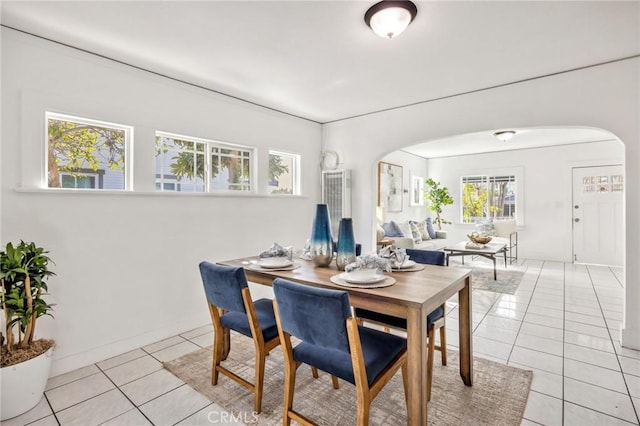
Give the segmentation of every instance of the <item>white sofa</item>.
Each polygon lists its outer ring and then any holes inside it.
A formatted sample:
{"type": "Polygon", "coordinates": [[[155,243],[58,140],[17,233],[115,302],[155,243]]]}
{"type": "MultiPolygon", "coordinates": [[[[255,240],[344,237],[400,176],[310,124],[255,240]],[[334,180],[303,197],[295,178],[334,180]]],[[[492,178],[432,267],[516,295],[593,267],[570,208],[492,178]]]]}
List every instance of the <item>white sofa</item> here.
{"type": "MultiPolygon", "coordinates": [[[[449,239],[445,238],[440,238],[438,236],[434,239],[424,240],[419,243],[415,243],[414,238],[404,237],[387,237],[394,240],[394,245],[397,247],[402,248],[432,250],[440,250],[448,245],[455,243],[455,242],[449,239]]],[[[435,232],[438,234],[438,231],[435,232]]]]}
{"type": "MultiPolygon", "coordinates": [[[[505,244],[507,249],[507,256],[511,264],[518,259],[518,234],[516,228],[516,219],[510,219],[508,220],[500,220],[493,222],[493,231],[492,242],[505,244]]],[[[396,247],[412,249],[437,250],[441,250],[448,245],[452,245],[458,242],[445,238],[440,238],[444,235],[440,231],[436,231],[436,239],[423,240],[421,243],[415,243],[414,239],[410,237],[384,236],[385,238],[392,239],[396,247]]]]}
{"type": "MultiPolygon", "coordinates": [[[[434,231],[436,238],[430,238],[417,243],[415,242],[410,226],[408,229],[408,221],[396,223],[399,229],[405,236],[398,236],[394,234],[385,234],[384,238],[387,239],[393,240],[393,243],[396,247],[409,249],[439,250],[453,243],[453,241],[446,239],[446,232],[434,231]]],[[[383,228],[387,227],[388,224],[383,224],[383,228]]]]}

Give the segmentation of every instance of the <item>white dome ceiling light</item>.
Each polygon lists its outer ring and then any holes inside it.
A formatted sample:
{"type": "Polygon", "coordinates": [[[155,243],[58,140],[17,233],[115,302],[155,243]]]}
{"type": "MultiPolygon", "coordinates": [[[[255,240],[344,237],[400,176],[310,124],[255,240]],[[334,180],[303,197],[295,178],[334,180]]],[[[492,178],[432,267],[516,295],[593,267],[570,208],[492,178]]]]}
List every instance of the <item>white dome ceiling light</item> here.
{"type": "Polygon", "coordinates": [[[516,131],[510,130],[505,130],[507,131],[503,131],[495,132],[494,135],[496,138],[503,142],[506,142],[510,140],[516,133],[516,131]]]}
{"type": "Polygon", "coordinates": [[[366,23],[375,33],[381,37],[390,39],[402,33],[414,19],[417,14],[417,7],[413,2],[406,0],[394,1],[386,0],[375,4],[366,11],[364,19],[366,23]]]}

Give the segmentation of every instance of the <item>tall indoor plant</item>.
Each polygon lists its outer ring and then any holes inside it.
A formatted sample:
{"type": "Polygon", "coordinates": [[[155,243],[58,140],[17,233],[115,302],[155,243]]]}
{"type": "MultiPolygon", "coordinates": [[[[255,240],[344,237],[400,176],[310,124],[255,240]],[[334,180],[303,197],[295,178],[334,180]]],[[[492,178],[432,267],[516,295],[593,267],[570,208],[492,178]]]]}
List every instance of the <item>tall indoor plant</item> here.
{"type": "Polygon", "coordinates": [[[1,337],[1,374],[2,395],[1,416],[2,420],[16,416],[34,407],[42,397],[48,376],[51,360],[51,351],[55,342],[47,339],[34,339],[37,319],[44,315],[51,315],[52,305],[44,300],[48,290],[46,279],[54,274],[49,268],[50,259],[45,250],[32,242],[28,243],[22,241],[14,246],[12,242],[7,243],[5,250],[0,251],[0,289],[3,315],[2,322],[5,327],[1,337]]]}
{"type": "Polygon", "coordinates": [[[452,222],[446,220],[441,217],[442,211],[444,206],[453,204],[454,200],[447,187],[443,187],[440,182],[436,181],[429,177],[426,181],[426,183],[429,188],[426,192],[426,197],[430,204],[430,208],[436,215],[434,222],[440,231],[442,228],[442,224],[451,224],[452,222]]]}

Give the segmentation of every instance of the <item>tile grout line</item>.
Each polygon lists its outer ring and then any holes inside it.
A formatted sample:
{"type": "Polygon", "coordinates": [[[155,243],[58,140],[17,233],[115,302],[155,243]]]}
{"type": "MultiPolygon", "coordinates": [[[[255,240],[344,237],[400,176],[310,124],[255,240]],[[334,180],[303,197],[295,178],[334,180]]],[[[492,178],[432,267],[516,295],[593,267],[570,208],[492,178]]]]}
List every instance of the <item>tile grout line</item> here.
{"type": "MultiPolygon", "coordinates": [[[[120,388],[106,373],[106,370],[101,369],[96,363],[96,366],[101,372],[115,387],[133,406],[137,410],[141,413],[144,418],[148,420],[152,425],[153,423],[147,417],[131,399],[123,392],[120,388]]],[[[126,413],[131,410],[128,410],[116,416],[99,424],[103,424],[116,418],[126,413]]],[[[122,363],[121,366],[127,363],[122,363]]],[[[141,357],[133,359],[139,359],[141,357]]],[[[142,376],[145,377],[147,376],[142,376]]]]}
{"type": "MultiPolygon", "coordinates": [[[[622,367],[622,363],[620,361],[620,354],[618,354],[614,340],[612,334],[605,317],[604,310],[601,305],[600,298],[593,282],[592,274],[587,264],[586,268],[592,284],[593,290],[595,294],[598,305],[602,314],[603,319],[605,323],[610,342],[611,342],[614,352],[616,356],[616,360],[620,368],[620,372],[627,391],[627,396],[628,396],[638,424],[640,424],[640,416],[632,398],[630,389],[622,367]]],[[[617,281],[617,278],[611,270],[609,266],[607,268],[617,281]]]]}
{"type": "Polygon", "coordinates": [[[543,262],[537,274],[531,295],[527,303],[524,314],[517,331],[516,332],[516,337],[512,346],[507,362],[511,361],[511,357],[514,349],[517,345],[516,344],[517,340],[520,335],[522,327],[532,301],[539,280],[542,273],[544,262],[543,262]]]}
{"type": "MultiPolygon", "coordinates": [[[[516,346],[516,343],[523,325],[524,321],[529,310],[530,305],[534,295],[544,267],[544,260],[539,269],[537,277],[536,277],[531,296],[528,301],[526,306],[525,313],[516,334],[516,338],[512,346],[507,362],[510,362],[513,351],[516,346]]],[[[525,417],[524,416],[524,412],[522,418],[537,424],[541,424],[540,423],[533,421],[525,417]]],[[[532,391],[530,387],[530,392],[538,392],[533,389],[532,391]]],[[[542,395],[546,395],[546,394],[541,393],[542,395]]],[[[526,413],[526,405],[525,407],[525,411],[526,413]]],[[[549,397],[553,396],[548,395],[549,397]]]]}
{"type": "MultiPolygon", "coordinates": [[[[120,387],[106,374],[106,370],[102,370],[99,366],[95,365],[102,373],[115,387],[133,406],[151,425],[155,425],[140,408],[136,403],[132,401],[120,387]]],[[[145,402],[143,405],[160,397],[182,386],[181,385],[166,392],[150,400],[145,402]]],[[[147,374],[129,382],[122,384],[125,385],[131,383],[148,376],[160,370],[153,371],[154,372],[147,374]]],[[[128,410],[116,416],[101,423],[102,424],[114,419],[131,410],[128,410]]],[[[144,356],[151,356],[147,351],[142,348],[139,348],[148,354],[144,356]]],[[[142,358],[140,357],[135,359],[142,358]]],[[[123,363],[122,365],[127,363],[123,363]]],[[[183,383],[183,385],[187,383],[183,383]]]]}
{"type": "MultiPolygon", "coordinates": [[[[579,404],[575,402],[567,401],[564,394],[564,355],[563,358],[563,424],[564,422],[564,407],[567,402],[580,407],[611,417],[625,421],[626,420],[616,416],[579,404]]],[[[617,391],[578,379],[570,378],[570,379],[609,391],[619,393],[619,394],[628,396],[635,411],[629,390],[625,379],[625,385],[627,389],[627,393],[617,392],[617,391]]],[[[584,267],[588,276],[597,301],[600,307],[600,303],[598,297],[597,292],[593,283],[593,279],[588,267],[588,265],[584,265],[584,267]]],[[[598,365],[582,361],[577,362],[581,362],[598,367],[598,365]]],[[[622,375],[624,381],[624,375],[620,364],[620,372],[622,375]]],[[[606,329],[609,334],[610,340],[612,340],[608,326],[606,329]]],[[[613,340],[611,342],[615,352],[615,345],[613,345],[613,340]]],[[[593,350],[597,350],[599,349],[584,347],[593,350]]],[[[603,320],[604,318],[604,314],[601,309],[603,320]]],[[[610,353],[606,351],[601,351],[599,352],[610,353]]],[[[617,355],[615,359],[619,362],[617,355]]],[[[617,353],[613,352],[616,356],[617,353]]],[[[575,345],[582,347],[581,345],[575,345]]],[[[636,413],[635,412],[637,418],[637,411],[636,413]]],[[[564,344],[563,349],[564,351],[564,344]]]]}

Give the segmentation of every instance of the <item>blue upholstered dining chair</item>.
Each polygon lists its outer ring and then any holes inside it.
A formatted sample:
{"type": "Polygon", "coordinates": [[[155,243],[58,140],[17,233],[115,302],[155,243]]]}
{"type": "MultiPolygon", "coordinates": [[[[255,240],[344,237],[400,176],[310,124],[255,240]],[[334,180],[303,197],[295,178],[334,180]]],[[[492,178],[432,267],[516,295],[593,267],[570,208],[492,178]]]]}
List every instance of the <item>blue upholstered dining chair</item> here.
{"type": "Polygon", "coordinates": [[[203,261],[199,265],[214,330],[214,337],[212,371],[212,385],[217,385],[219,372],[223,374],[251,391],[254,395],[254,409],[258,414],[261,410],[265,364],[265,358],[273,348],[278,346],[280,342],[271,299],[263,299],[252,301],[246,277],[243,268],[239,267],[223,266],[203,261]],[[230,343],[230,329],[252,339],[255,347],[255,379],[253,385],[221,365],[222,361],[226,359],[230,343]]]}
{"type": "MultiPolygon", "coordinates": [[[[355,254],[356,256],[360,256],[361,255],[362,247],[360,243],[356,243],[355,248],[355,254]]],[[[333,241],[333,249],[334,253],[337,252],[337,241],[333,241]]]]}
{"type": "MultiPolygon", "coordinates": [[[[445,303],[427,315],[428,347],[428,356],[427,367],[428,371],[427,392],[427,397],[430,401],[431,395],[432,379],[434,355],[434,349],[440,349],[442,364],[446,366],[446,343],[445,320],[445,303]],[[440,333],[440,345],[435,345],[435,332],[439,329],[440,333]]],[[[389,327],[406,330],[407,326],[406,319],[380,313],[360,308],[354,310],[355,315],[362,324],[362,320],[379,324],[385,327],[387,331],[389,327]]],[[[441,251],[437,251],[413,249],[406,249],[406,252],[410,259],[421,264],[429,264],[443,266],[445,265],[445,253],[441,251]]]]}
{"type": "Polygon", "coordinates": [[[283,425],[289,425],[292,420],[304,424],[314,424],[311,420],[293,409],[296,369],[303,363],[324,371],[356,385],[358,425],[367,425],[371,401],[398,370],[402,369],[403,381],[406,400],[408,387],[406,340],[402,337],[360,326],[352,316],[349,295],[344,291],[326,289],[309,286],[278,278],[272,283],[275,296],[274,308],[285,360],[285,381],[283,425]],[[296,347],[292,347],[292,336],[300,340],[296,347]]]}

